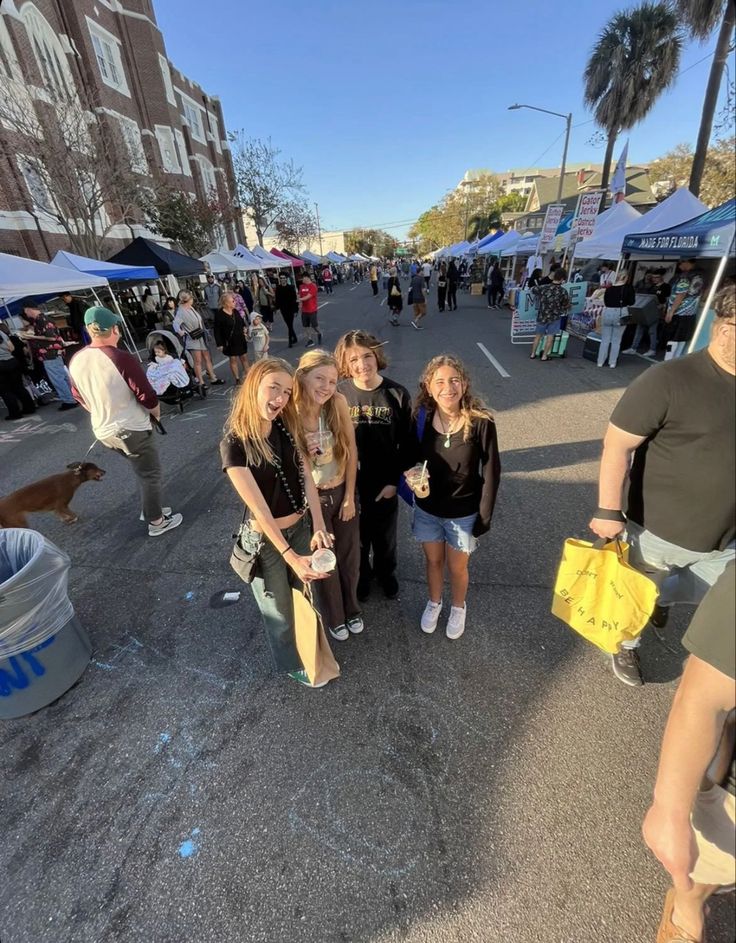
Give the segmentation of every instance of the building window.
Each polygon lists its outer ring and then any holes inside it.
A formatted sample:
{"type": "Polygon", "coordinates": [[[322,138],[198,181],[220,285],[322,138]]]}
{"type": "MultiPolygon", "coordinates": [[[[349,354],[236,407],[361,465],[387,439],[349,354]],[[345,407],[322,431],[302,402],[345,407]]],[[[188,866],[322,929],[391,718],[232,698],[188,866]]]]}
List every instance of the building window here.
{"type": "Polygon", "coordinates": [[[209,124],[210,136],[214,144],[217,153],[221,153],[221,144],[219,124],[217,117],[215,115],[208,111],[207,116],[209,124]]]}
{"type": "Polygon", "coordinates": [[[217,197],[217,184],[213,165],[205,158],[197,154],[197,160],[201,178],[203,192],[206,198],[217,197]]]}
{"type": "Polygon", "coordinates": [[[175,142],[178,150],[178,156],[182,171],[187,176],[191,176],[192,174],[183,133],[178,129],[174,129],[175,142]]]}
{"type": "Polygon", "coordinates": [[[24,6],[22,15],[46,90],[55,95],[68,98],[72,95],[73,83],[65,61],[64,53],[58,38],[47,21],[32,4],[24,6]]]}
{"type": "Polygon", "coordinates": [[[123,68],[119,40],[113,34],[109,33],[88,17],[86,17],[87,23],[101,78],[106,85],[130,97],[129,91],[123,68]]]}
{"type": "Polygon", "coordinates": [[[44,175],[38,165],[28,157],[18,156],[18,163],[27,188],[32,200],[34,208],[49,213],[54,213],[56,209],[44,175]]]}
{"type": "Polygon", "coordinates": [[[159,52],[158,57],[167,100],[171,105],[176,106],[176,100],[172,83],[169,65],[167,59],[159,52]]]}
{"type": "Polygon", "coordinates": [[[129,154],[131,168],[135,173],[148,175],[148,166],[142,142],[140,129],[137,123],[132,119],[122,116],[118,116],[118,120],[120,124],[122,136],[129,154]]]}
{"type": "Polygon", "coordinates": [[[193,138],[201,143],[205,143],[205,138],[202,125],[200,108],[190,100],[182,96],[183,119],[190,129],[190,132],[193,138]]]}
{"type": "Polygon", "coordinates": [[[155,131],[161,153],[163,169],[168,173],[181,173],[181,169],[177,157],[172,129],[166,126],[155,125],[155,131]]]}

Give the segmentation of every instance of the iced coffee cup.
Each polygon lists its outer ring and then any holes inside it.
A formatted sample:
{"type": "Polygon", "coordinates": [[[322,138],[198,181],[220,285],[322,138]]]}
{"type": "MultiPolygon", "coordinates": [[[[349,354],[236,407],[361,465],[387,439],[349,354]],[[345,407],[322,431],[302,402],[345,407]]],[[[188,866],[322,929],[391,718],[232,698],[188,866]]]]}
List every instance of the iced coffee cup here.
{"type": "Polygon", "coordinates": [[[418,498],[426,498],[430,494],[429,479],[429,473],[427,469],[427,462],[419,463],[412,468],[405,475],[408,486],[418,498]]]}

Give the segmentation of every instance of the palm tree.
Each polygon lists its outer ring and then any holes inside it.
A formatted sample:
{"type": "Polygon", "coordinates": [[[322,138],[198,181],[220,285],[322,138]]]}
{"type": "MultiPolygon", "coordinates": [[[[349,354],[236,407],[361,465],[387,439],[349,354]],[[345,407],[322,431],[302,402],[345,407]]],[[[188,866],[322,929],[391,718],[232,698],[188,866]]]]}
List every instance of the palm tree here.
{"type": "Polygon", "coordinates": [[[689,34],[694,38],[703,40],[709,37],[720,20],[721,24],[705,95],[701,120],[690,177],[689,189],[695,196],[699,195],[718,97],[723,73],[736,21],[736,6],[732,0],[676,0],[677,11],[689,34]]]}
{"type": "Polygon", "coordinates": [[[682,43],[676,15],[666,2],[644,2],[637,8],[616,13],[601,32],[588,60],[584,74],[584,101],[593,111],[595,120],[608,136],[601,187],[607,191],[614,145],[619,132],[631,128],[646,116],[662,92],[673,83],[678,69],[682,43]]]}

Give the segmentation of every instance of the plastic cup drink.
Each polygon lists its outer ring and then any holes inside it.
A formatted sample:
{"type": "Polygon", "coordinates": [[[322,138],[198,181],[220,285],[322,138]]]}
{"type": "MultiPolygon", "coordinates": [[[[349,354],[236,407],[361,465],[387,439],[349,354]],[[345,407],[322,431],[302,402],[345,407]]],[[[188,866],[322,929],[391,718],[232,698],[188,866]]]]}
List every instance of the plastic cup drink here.
{"type": "Polygon", "coordinates": [[[430,494],[429,475],[425,463],[419,463],[409,470],[406,476],[407,484],[417,497],[421,498],[425,498],[430,494]]]}
{"type": "Polygon", "coordinates": [[[315,572],[322,573],[328,573],[335,569],[336,563],[336,557],[332,550],[325,548],[314,551],[311,557],[311,567],[315,572]]]}

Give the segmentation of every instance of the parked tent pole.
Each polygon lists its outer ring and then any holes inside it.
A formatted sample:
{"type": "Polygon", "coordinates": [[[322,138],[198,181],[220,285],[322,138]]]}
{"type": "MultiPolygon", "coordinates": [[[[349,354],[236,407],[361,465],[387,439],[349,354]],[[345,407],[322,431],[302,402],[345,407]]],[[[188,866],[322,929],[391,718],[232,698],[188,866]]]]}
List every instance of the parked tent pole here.
{"type": "MultiPolygon", "coordinates": [[[[123,313],[118,303],[112,287],[108,284],[108,287],[113,305],[122,320],[124,336],[125,334],[126,345],[130,351],[135,353],[141,363],[142,361],[123,313]]],[[[94,288],[90,289],[96,300],[98,305],[103,306],[101,301],[94,288]]]]}
{"type": "Polygon", "coordinates": [[[695,346],[702,331],[707,317],[707,313],[711,306],[715,295],[720,285],[726,266],[728,259],[728,254],[725,254],[720,261],[715,276],[705,299],[695,330],[694,334],[688,346],[688,353],[696,350],[695,346]]]}

